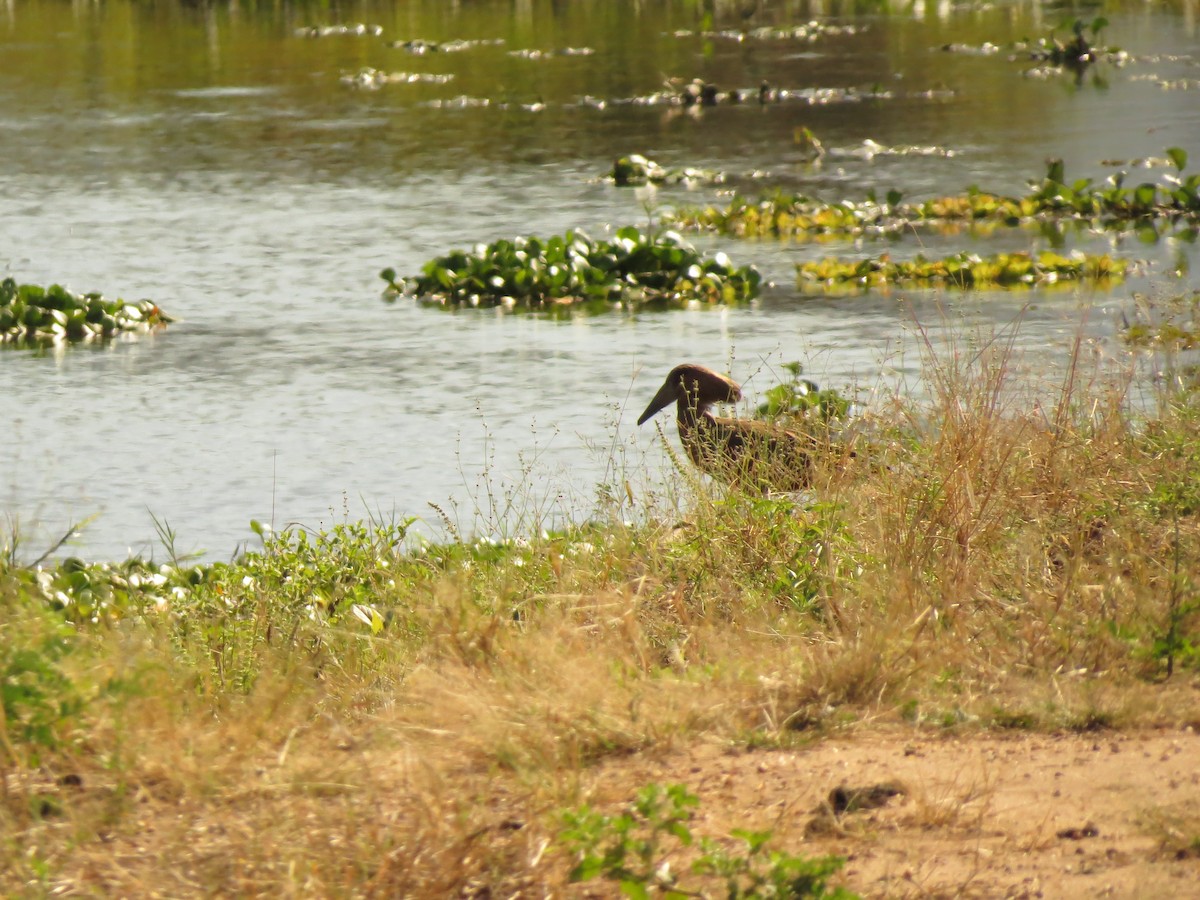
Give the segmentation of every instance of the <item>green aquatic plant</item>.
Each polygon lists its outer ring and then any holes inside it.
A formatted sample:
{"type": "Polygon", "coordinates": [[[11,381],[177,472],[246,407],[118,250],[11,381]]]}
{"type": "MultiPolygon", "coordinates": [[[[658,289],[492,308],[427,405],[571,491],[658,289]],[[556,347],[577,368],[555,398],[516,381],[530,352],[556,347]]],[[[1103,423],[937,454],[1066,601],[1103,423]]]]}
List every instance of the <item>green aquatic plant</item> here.
{"type": "Polygon", "coordinates": [[[872,191],[861,201],[846,200],[830,203],[799,194],[778,193],[758,198],[736,196],[727,207],[682,208],[670,215],[671,221],[682,227],[747,237],[768,236],[893,234],[904,230],[960,222],[992,222],[1010,226],[1071,219],[1108,229],[1162,222],[1193,229],[1200,223],[1200,174],[1183,174],[1189,158],[1185,150],[1176,147],[1166,150],[1167,163],[1176,169],[1159,183],[1146,181],[1127,187],[1125,171],[1114,174],[1098,185],[1089,177],[1068,182],[1062,159],[1049,160],[1044,178],[1029,182],[1030,192],[1016,198],[971,187],[962,193],[906,204],[900,191],[890,190],[882,201],[872,191]]]}
{"type": "Polygon", "coordinates": [[[829,203],[798,194],[777,193],[757,198],[737,194],[725,208],[707,207],[703,208],[683,207],[664,217],[684,228],[715,231],[719,233],[744,237],[834,234],[851,236],[870,232],[881,233],[902,229],[907,223],[894,211],[901,195],[896,191],[887,202],[879,202],[871,193],[861,202],[845,200],[829,203]]]}
{"type": "Polygon", "coordinates": [[[612,240],[595,240],[578,230],[546,239],[523,237],[476,246],[472,251],[456,251],[426,263],[420,275],[404,283],[391,268],[380,273],[393,297],[405,291],[422,300],[447,306],[494,306],[529,309],[551,309],[582,304],[600,308],[684,305],[691,303],[732,304],[752,299],[758,292],[762,277],[753,266],[735,267],[724,253],[705,256],[674,232],[646,233],[631,225],[618,230],[612,240]]]}
{"type": "Polygon", "coordinates": [[[367,90],[375,90],[389,84],[446,84],[453,80],[454,74],[443,74],[408,72],[388,72],[370,67],[363,67],[355,74],[345,73],[340,78],[340,83],[347,86],[367,90]]]}
{"type": "Polygon", "coordinates": [[[852,284],[867,288],[891,284],[943,284],[962,288],[995,286],[1012,287],[1040,285],[1066,280],[1112,281],[1122,279],[1130,263],[1107,254],[1097,255],[1078,253],[1068,257],[1049,250],[1034,254],[1022,252],[999,254],[987,257],[965,251],[940,259],[927,260],[921,255],[910,261],[893,261],[888,253],[862,260],[848,260],[831,257],[797,264],[797,272],[802,284],[852,284]]]}
{"type": "MultiPolygon", "coordinates": [[[[1090,65],[1103,61],[1119,66],[1131,61],[1130,55],[1119,48],[1100,45],[1101,34],[1109,23],[1104,17],[1097,17],[1090,22],[1078,18],[1063,20],[1045,36],[1032,40],[1027,38],[1008,45],[1005,49],[1012,51],[1009,60],[1029,59],[1046,65],[1025,72],[1028,77],[1044,78],[1067,71],[1080,75],[1090,65]],[[1057,34],[1062,31],[1070,31],[1073,37],[1064,41],[1057,34]]],[[[992,55],[1000,52],[1002,48],[991,41],[978,45],[947,43],[940,48],[945,52],[979,55],[992,55]]]]}
{"type": "Polygon", "coordinates": [[[335,36],[359,36],[378,37],[382,35],[384,30],[382,26],[377,24],[355,23],[353,24],[321,25],[307,26],[296,28],[293,33],[295,37],[310,38],[319,38],[335,36]]]}
{"type": "Polygon", "coordinates": [[[731,29],[717,30],[712,28],[712,22],[710,17],[706,22],[706,26],[698,32],[684,29],[671,32],[670,36],[677,38],[687,38],[697,34],[706,39],[716,38],[736,41],[740,43],[748,39],[765,41],[769,40],[807,42],[813,42],[824,36],[854,35],[861,32],[865,26],[847,25],[839,25],[813,20],[796,26],[764,26],[745,30],[731,29]]]}
{"type": "Polygon", "coordinates": [[[1078,69],[1082,68],[1096,61],[1103,55],[1110,56],[1119,52],[1115,49],[1108,49],[1095,46],[1100,39],[1101,32],[1108,26],[1108,20],[1103,17],[1097,17],[1090,23],[1086,23],[1081,19],[1076,19],[1070,23],[1063,23],[1062,27],[1070,27],[1073,37],[1067,42],[1060,41],[1053,32],[1049,36],[1039,40],[1038,49],[1032,53],[1034,59],[1049,61],[1052,65],[1078,69]],[[1086,31],[1091,31],[1091,39],[1085,36],[1086,31]]]}
{"type": "Polygon", "coordinates": [[[638,153],[616,159],[610,176],[616,186],[636,186],[648,184],[720,184],[725,182],[726,174],[716,171],[691,168],[668,169],[638,153]]]}
{"type": "Polygon", "coordinates": [[[47,288],[29,284],[19,284],[10,277],[0,282],[0,343],[28,345],[85,341],[110,338],[122,333],[144,332],[164,326],[172,320],[151,301],[127,302],[121,299],[106,300],[100,293],[76,294],[57,284],[47,288]]]}

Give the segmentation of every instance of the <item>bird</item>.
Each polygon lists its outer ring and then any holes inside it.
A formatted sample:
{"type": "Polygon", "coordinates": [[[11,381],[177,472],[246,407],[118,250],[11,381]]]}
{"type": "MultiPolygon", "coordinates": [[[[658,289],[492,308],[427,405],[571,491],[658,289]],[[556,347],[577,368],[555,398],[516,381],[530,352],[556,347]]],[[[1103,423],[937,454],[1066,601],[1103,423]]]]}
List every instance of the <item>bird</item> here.
{"type": "Polygon", "coordinates": [[[639,427],[674,401],[680,441],[692,462],[702,470],[732,484],[785,492],[798,491],[809,487],[812,479],[813,439],[764,421],[713,416],[709,409],[713,404],[738,402],[742,396],[740,386],[731,379],[701,365],[688,363],[675,366],[638,420],[639,427]]]}

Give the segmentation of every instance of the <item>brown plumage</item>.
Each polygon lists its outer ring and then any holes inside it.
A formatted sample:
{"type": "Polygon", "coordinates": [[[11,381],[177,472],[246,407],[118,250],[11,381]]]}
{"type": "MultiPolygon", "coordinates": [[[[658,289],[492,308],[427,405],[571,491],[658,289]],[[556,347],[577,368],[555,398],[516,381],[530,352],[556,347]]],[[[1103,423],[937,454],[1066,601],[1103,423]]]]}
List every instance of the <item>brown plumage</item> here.
{"type": "Polygon", "coordinates": [[[681,441],[690,458],[701,469],[730,483],[748,484],[761,489],[794,491],[810,486],[813,443],[811,438],[762,421],[713,416],[709,410],[714,403],[735,402],[742,398],[738,383],[705,367],[693,364],[675,366],[638,421],[639,426],[672,402],[676,403],[678,428],[681,441]]]}

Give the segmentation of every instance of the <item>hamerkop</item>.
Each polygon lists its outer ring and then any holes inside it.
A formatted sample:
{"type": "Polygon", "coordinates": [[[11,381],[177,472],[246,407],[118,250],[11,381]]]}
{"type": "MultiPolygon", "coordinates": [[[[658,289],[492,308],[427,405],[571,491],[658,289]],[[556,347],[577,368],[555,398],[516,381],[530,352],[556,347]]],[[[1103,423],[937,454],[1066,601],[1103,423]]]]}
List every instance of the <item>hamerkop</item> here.
{"type": "Polygon", "coordinates": [[[676,402],[678,430],[682,444],[692,461],[701,469],[730,483],[783,491],[801,490],[811,483],[813,442],[811,438],[762,421],[714,416],[709,410],[714,403],[737,402],[742,397],[739,384],[701,365],[683,364],[674,368],[638,420],[641,425],[672,402],[676,402]]]}

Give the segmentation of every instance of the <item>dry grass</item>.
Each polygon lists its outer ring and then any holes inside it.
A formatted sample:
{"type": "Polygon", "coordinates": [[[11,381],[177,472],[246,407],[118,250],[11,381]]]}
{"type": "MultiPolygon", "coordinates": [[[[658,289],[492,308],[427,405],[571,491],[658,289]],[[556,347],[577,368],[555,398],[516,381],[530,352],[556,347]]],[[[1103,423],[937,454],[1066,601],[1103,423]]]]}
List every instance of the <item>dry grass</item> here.
{"type": "MultiPolygon", "coordinates": [[[[1185,575],[1200,570],[1196,491],[1200,471],[1200,418],[1191,396],[1176,396],[1149,420],[1130,411],[1123,389],[1070,374],[1054,401],[1035,403],[1009,383],[1009,348],[995,342],[930,360],[930,406],[906,404],[859,436],[856,456],[832,455],[803,499],[747,496],[695,483],[684,506],[663,505],[642,524],[606,523],[483,552],[465,542],[438,552],[380,557],[356,583],[390,619],[374,636],[352,615],[316,614],[231,577],[214,591],[222,603],[126,617],[107,628],[79,629],[77,650],[56,664],[86,702],[55,724],[57,743],[9,747],[0,824],[0,891],[87,895],[526,896],[562,892],[569,863],[554,840],[558,811],[586,800],[604,805],[628,799],[638,762],[616,783],[597,778],[597,762],[650,759],[709,740],[733,746],[795,746],[882,719],[932,728],[1084,729],[1196,721],[1181,684],[1195,679],[1196,587],[1185,575]]],[[[976,829],[988,792],[973,784],[956,793],[920,793],[913,812],[922,826],[976,829]]],[[[27,596],[11,584],[2,595],[12,609],[26,609],[27,596]]],[[[39,612],[28,626],[4,625],[11,638],[45,626],[39,612]]]]}

